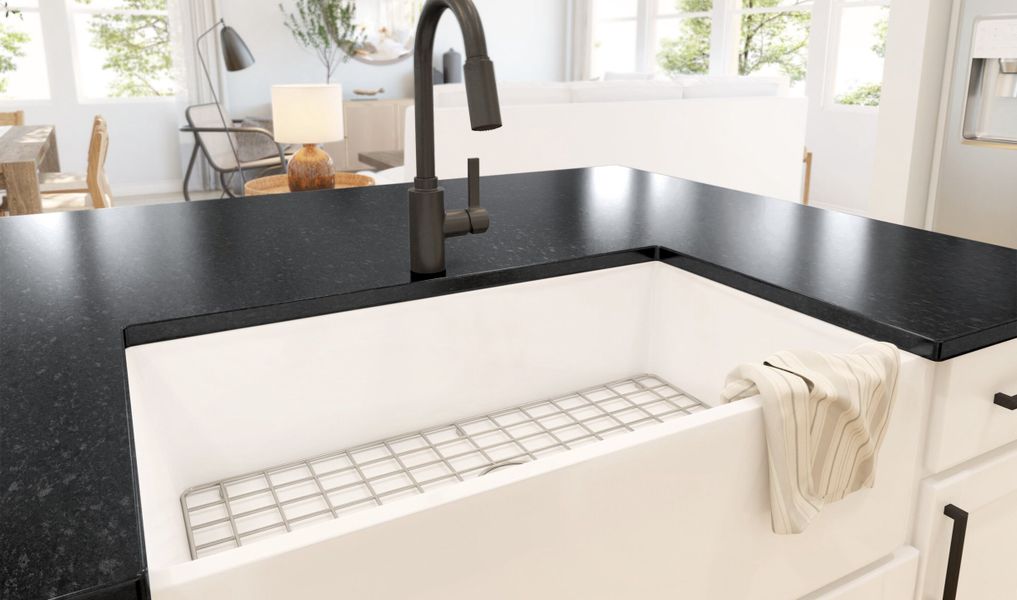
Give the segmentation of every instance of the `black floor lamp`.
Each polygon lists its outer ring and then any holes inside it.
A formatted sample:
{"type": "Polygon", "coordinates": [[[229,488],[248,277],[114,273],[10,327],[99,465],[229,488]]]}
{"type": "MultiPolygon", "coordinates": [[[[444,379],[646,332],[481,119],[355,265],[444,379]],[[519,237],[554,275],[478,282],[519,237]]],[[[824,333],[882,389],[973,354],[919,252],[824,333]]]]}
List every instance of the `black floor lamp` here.
{"type": "Polygon", "coordinates": [[[203,54],[201,50],[201,44],[202,40],[220,26],[222,26],[220,37],[224,62],[227,71],[232,72],[243,70],[254,64],[255,60],[247,45],[232,27],[226,26],[223,19],[219,19],[216,23],[196,39],[196,50],[208,83],[224,129],[236,162],[238,172],[241,178],[241,190],[246,182],[244,176],[238,152],[233,139],[228,130],[231,126],[227,123],[203,54]]]}

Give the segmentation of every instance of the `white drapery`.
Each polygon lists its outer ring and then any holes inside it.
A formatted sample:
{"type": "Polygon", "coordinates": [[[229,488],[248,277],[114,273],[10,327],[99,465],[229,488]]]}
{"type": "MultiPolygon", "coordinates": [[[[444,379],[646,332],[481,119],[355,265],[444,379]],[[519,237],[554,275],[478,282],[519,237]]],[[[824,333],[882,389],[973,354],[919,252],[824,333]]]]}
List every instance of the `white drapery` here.
{"type": "Polygon", "coordinates": [[[591,78],[591,63],[593,28],[593,0],[570,0],[570,7],[569,56],[568,79],[574,81],[583,81],[591,78]]]}
{"type": "MultiPolygon", "coordinates": [[[[198,37],[212,27],[221,17],[222,13],[219,0],[169,0],[168,4],[173,50],[173,63],[178,83],[178,103],[181,125],[185,125],[184,110],[190,105],[214,102],[213,96],[194,45],[198,37]]],[[[204,38],[202,50],[216,94],[222,104],[226,105],[226,90],[225,69],[221,54],[218,35],[212,34],[204,38]]],[[[219,184],[215,173],[207,164],[204,158],[200,157],[191,179],[192,186],[199,181],[203,190],[217,189],[219,184]]],[[[180,140],[182,165],[185,169],[195,142],[193,134],[181,133],[180,140]]]]}

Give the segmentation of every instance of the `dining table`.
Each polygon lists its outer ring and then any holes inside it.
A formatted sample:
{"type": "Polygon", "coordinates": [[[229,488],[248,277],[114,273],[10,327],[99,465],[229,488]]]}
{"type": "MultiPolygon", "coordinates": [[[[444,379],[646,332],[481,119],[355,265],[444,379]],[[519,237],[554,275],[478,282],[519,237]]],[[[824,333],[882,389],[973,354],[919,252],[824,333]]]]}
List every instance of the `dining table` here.
{"type": "Polygon", "coordinates": [[[55,129],[52,125],[18,126],[0,127],[0,188],[6,190],[6,208],[9,216],[42,213],[39,179],[39,173],[58,172],[60,168],[55,129]]]}

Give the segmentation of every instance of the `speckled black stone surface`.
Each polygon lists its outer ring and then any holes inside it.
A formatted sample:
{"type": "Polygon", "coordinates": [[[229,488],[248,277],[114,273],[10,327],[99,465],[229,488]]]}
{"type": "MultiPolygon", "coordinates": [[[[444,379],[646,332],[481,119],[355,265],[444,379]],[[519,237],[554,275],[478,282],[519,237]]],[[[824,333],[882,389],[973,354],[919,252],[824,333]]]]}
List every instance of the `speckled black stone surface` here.
{"type": "MultiPolygon", "coordinates": [[[[408,271],[406,202],[404,186],[0,219],[0,577],[3,599],[52,597],[113,586],[108,597],[132,597],[143,592],[144,559],[132,460],[124,352],[125,345],[648,260],[656,258],[934,360],[942,360],[1017,337],[1017,251],[996,247],[622,168],[615,167],[484,178],[483,199],[493,218],[490,232],[448,241],[448,278],[411,284],[408,271]]],[[[446,182],[450,206],[463,203],[463,181],[446,182]]]]}

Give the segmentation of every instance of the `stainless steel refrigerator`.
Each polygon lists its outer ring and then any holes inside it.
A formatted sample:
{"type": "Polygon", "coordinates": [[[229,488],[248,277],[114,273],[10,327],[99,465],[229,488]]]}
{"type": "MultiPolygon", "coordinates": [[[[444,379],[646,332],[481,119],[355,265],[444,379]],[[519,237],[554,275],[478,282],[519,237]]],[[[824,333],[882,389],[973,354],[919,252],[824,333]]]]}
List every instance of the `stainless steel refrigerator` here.
{"type": "Polygon", "coordinates": [[[941,139],[941,151],[932,212],[932,226],[935,231],[1017,248],[1017,0],[962,0],[956,26],[955,49],[946,105],[946,120],[941,139]]]}

